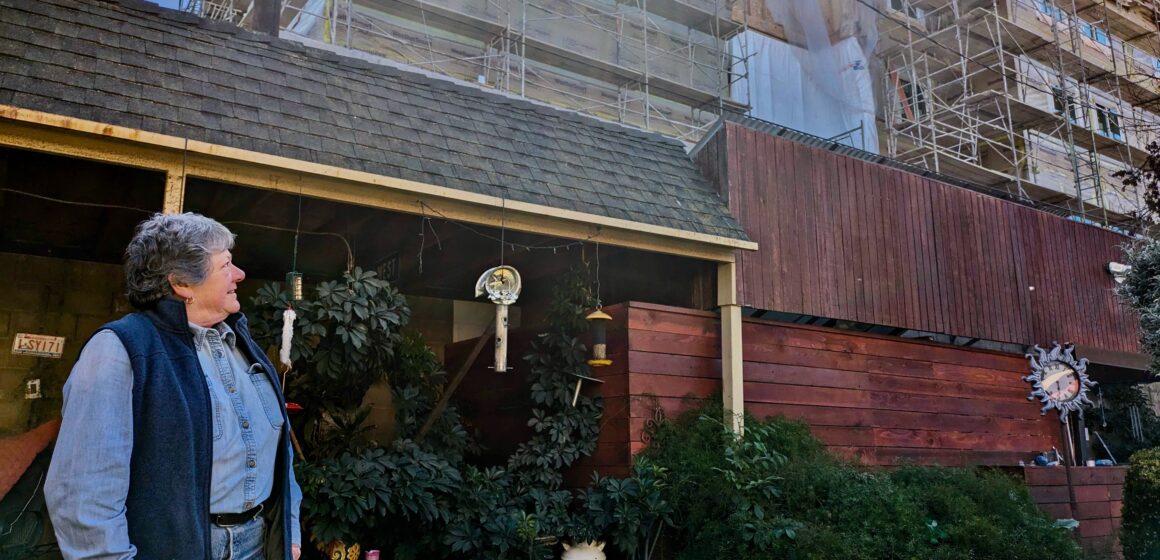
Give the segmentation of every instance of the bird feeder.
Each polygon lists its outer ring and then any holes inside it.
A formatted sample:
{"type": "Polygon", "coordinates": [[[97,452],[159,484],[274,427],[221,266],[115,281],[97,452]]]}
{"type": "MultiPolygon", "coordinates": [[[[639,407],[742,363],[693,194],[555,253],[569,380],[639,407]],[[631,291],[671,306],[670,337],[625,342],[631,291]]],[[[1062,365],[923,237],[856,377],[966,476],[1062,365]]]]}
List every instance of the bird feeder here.
{"type": "Polygon", "coordinates": [[[607,358],[607,326],[612,317],[605,313],[599,307],[585,318],[589,322],[592,347],[592,358],[587,362],[590,367],[602,367],[611,365],[612,361],[607,358]]]}
{"type": "Polygon", "coordinates": [[[287,287],[290,292],[290,299],[294,302],[300,302],[303,298],[303,275],[298,272],[289,272],[286,276],[286,281],[287,287]]]}
{"type": "Polygon", "coordinates": [[[509,322],[508,317],[508,307],[517,301],[522,287],[519,273],[511,266],[502,265],[486,270],[477,281],[475,292],[476,298],[486,293],[490,301],[496,304],[495,343],[495,360],[494,371],[504,373],[507,369],[507,338],[509,322]]]}

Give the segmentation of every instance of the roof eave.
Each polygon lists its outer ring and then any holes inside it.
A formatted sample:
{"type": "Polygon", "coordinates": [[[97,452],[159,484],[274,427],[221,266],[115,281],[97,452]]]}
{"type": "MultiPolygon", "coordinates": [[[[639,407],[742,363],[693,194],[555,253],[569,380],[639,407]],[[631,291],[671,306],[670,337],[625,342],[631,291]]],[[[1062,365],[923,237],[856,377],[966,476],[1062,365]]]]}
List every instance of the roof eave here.
{"type": "Polygon", "coordinates": [[[288,192],[421,215],[426,204],[448,218],[480,224],[575,239],[591,239],[602,243],[721,262],[733,262],[737,250],[757,250],[757,244],[751,241],[667,227],[490,196],[445,187],[152,132],[0,104],[0,145],[110,162],[167,172],[171,184],[167,192],[167,210],[179,209],[181,197],[171,192],[183,174],[258,188],[288,192]]]}

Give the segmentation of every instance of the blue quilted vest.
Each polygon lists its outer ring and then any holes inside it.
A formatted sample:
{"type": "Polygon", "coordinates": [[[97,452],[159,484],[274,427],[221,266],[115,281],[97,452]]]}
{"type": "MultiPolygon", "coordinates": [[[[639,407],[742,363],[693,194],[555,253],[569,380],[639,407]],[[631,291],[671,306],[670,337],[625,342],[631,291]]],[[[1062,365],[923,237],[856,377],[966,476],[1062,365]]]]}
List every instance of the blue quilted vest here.
{"type": "MultiPolygon", "coordinates": [[[[153,310],[131,314],[101,327],[115,332],[128,352],[133,372],[133,445],[126,513],[130,541],[138,548],[138,560],[206,559],[210,557],[209,507],[212,460],[212,418],[209,392],[195,351],[184,304],[176,299],[162,299],[153,310]]],[[[269,528],[265,549],[266,560],[290,559],[290,517],[284,514],[290,508],[288,432],[290,424],[283,411],[284,420],[273,493],[265,514],[269,528]]],[[[237,335],[238,346],[251,361],[262,364],[281,401],[281,389],[272,364],[252,340],[244,316],[236,313],[225,320],[237,335]]]]}

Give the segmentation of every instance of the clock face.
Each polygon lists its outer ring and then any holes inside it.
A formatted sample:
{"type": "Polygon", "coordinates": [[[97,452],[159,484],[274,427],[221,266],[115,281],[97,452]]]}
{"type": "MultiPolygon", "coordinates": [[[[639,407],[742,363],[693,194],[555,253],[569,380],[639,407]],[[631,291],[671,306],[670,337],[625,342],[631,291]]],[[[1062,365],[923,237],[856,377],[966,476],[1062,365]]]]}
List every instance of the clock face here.
{"type": "Polygon", "coordinates": [[[494,270],[488,278],[486,286],[487,291],[492,294],[515,291],[517,279],[510,269],[501,267],[494,270]]]}
{"type": "Polygon", "coordinates": [[[1066,363],[1054,362],[1046,365],[1043,370],[1041,386],[1045,394],[1051,399],[1058,402],[1067,402],[1073,400],[1080,394],[1081,384],[1079,377],[1075,370],[1066,363]]]}

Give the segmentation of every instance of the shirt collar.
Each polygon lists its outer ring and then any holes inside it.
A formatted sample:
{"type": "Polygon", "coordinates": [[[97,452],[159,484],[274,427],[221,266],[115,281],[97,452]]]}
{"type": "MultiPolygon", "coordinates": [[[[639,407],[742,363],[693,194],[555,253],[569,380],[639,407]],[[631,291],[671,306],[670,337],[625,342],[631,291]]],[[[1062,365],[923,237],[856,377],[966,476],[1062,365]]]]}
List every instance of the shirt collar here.
{"type": "Polygon", "coordinates": [[[231,348],[235,347],[236,336],[233,330],[224,321],[218,323],[212,327],[206,328],[192,323],[188,323],[189,328],[196,342],[200,343],[204,341],[208,333],[212,331],[217,333],[220,339],[222,340],[231,348]]]}

